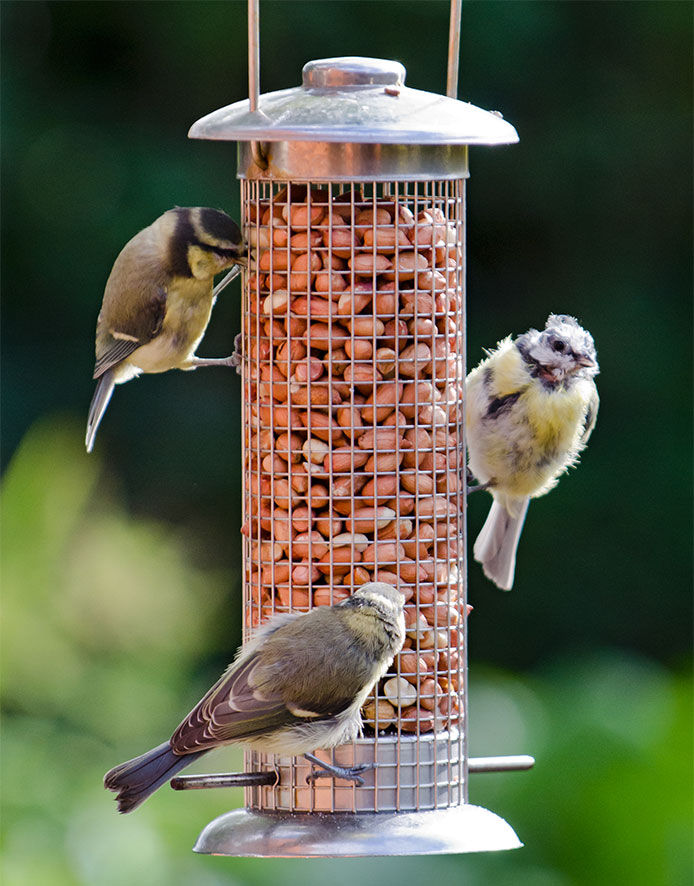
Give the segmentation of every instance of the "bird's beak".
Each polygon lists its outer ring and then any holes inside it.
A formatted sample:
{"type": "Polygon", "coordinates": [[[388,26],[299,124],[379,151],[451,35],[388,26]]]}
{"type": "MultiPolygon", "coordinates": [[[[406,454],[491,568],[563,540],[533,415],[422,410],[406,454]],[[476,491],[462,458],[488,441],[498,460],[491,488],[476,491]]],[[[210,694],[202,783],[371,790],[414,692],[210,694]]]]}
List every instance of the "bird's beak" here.
{"type": "Polygon", "coordinates": [[[588,368],[597,366],[595,359],[587,354],[577,354],[575,359],[578,366],[588,368]]]}

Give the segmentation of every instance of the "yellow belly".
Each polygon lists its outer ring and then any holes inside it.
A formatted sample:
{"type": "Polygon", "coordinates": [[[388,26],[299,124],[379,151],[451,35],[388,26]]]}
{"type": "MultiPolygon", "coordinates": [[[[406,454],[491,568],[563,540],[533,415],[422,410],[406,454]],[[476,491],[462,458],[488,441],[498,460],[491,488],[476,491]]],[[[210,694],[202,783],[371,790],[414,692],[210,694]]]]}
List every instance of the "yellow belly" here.
{"type": "Polygon", "coordinates": [[[548,389],[530,377],[508,341],[501,350],[470,373],[467,383],[467,427],[470,469],[479,481],[491,483],[496,491],[510,498],[536,497],[545,493],[554,486],[562,472],[575,463],[583,445],[581,441],[584,419],[590,397],[590,390],[584,383],[578,383],[570,389],[548,389]],[[512,407],[491,418],[487,415],[490,398],[519,394],[512,407]],[[492,364],[493,374],[485,378],[485,367],[492,364]]]}
{"type": "Polygon", "coordinates": [[[134,351],[126,361],[145,373],[155,373],[167,371],[174,368],[187,369],[203,336],[209,321],[213,305],[212,286],[209,291],[204,297],[193,301],[188,297],[183,297],[176,291],[167,292],[167,304],[165,316],[161,331],[152,341],[134,351]]]}

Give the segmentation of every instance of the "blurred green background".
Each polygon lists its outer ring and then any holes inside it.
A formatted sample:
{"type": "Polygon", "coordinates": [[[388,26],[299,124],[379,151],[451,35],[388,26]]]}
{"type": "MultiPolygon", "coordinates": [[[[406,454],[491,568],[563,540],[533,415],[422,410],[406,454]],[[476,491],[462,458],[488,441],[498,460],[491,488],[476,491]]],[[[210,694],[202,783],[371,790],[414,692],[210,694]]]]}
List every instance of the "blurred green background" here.
{"type": "MultiPolygon", "coordinates": [[[[532,773],[473,776],[471,800],[506,817],[526,845],[517,852],[443,858],[283,862],[196,857],[189,849],[205,822],[243,801],[240,794],[162,791],[133,816],[119,817],[100,780],[108,767],[164,739],[227,662],[239,640],[240,388],[237,374],[220,370],[147,377],[117,390],[90,458],[83,452],[84,423],[92,389],[94,323],[111,263],[125,241],[171,205],[217,205],[238,216],[235,147],[186,139],[192,121],[247,94],[244,2],[8,2],[2,2],[2,455],[4,474],[2,536],[3,882],[9,884],[183,884],[346,883],[371,877],[385,886],[420,879],[515,886],[619,884],[680,886],[692,882],[691,589],[691,302],[692,4],[684,2],[464,2],[459,97],[501,111],[520,131],[519,146],[472,149],[469,194],[469,362],[506,334],[542,324],[550,311],[575,313],[595,336],[602,367],[600,421],[579,469],[531,508],[522,541],[514,592],[504,595],[470,569],[471,744],[473,754],[532,753],[538,760],[532,773]]],[[[351,54],[396,58],[406,65],[410,87],[445,91],[448,2],[262,1],[261,6],[261,90],[295,86],[308,59],[351,54]]],[[[219,302],[201,352],[216,356],[228,353],[239,323],[237,283],[219,302]]],[[[240,764],[239,752],[227,749],[195,768],[208,772],[240,764]]],[[[472,497],[470,534],[479,530],[488,502],[472,497]]]]}

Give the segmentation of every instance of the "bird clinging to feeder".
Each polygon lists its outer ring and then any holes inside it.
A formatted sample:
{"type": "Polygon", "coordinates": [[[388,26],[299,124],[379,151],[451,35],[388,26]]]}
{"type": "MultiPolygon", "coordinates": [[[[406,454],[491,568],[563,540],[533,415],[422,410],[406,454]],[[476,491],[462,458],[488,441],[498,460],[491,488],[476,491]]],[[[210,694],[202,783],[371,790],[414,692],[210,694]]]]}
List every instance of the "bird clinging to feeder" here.
{"type": "Polygon", "coordinates": [[[309,752],[351,741],[361,732],[361,706],[374,683],[382,676],[405,640],[404,598],[394,587],[380,581],[363,585],[354,595],[334,607],[319,607],[304,615],[283,614],[262,627],[252,641],[240,649],[235,661],[174,732],[171,740],[111,770],[104,778],[105,787],[118,793],[119,812],[132,811],[171,777],[210,749],[234,742],[278,753],[305,755],[322,767],[308,778],[312,780],[326,774],[362,783],[359,773],[364,767],[342,770],[322,763],[309,752]]]}
{"type": "Polygon", "coordinates": [[[486,576],[502,589],[510,590],[513,584],[517,548],[530,499],[543,495],[553,488],[564,471],[576,464],[596,422],[599,400],[594,378],[599,371],[593,338],[572,316],[550,314],[543,332],[532,329],[515,339],[506,338],[468,376],[466,382],[466,423],[470,471],[491,493],[494,499],[487,519],[474,545],[474,558],[482,564],[486,576]]]}
{"type": "Polygon", "coordinates": [[[201,366],[233,365],[231,358],[200,358],[194,355],[207,327],[216,296],[213,286],[214,275],[235,265],[245,263],[246,250],[240,228],[225,212],[205,207],[185,208],[177,207],[166,212],[127,243],[116,259],[106,285],[96,331],[96,361],[94,373],[97,385],[89,410],[85,443],[88,453],[92,450],[97,429],[110,400],[115,385],[126,382],[142,373],[157,373],[175,369],[191,370],[201,366]]]}

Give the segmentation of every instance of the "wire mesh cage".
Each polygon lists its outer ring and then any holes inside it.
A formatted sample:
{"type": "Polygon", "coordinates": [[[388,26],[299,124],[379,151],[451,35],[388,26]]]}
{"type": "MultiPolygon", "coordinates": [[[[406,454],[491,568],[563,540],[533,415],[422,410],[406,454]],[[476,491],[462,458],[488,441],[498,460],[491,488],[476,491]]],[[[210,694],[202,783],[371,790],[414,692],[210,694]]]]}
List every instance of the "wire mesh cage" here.
{"type": "MultiPolygon", "coordinates": [[[[317,809],[386,810],[437,808],[464,799],[462,716],[465,606],[463,550],[463,450],[461,410],[464,375],[463,288],[463,197],[460,182],[441,181],[372,183],[294,182],[288,187],[275,182],[248,181],[241,187],[247,229],[256,256],[247,279],[243,315],[245,628],[252,629],[273,614],[339,602],[368,581],[381,580],[396,586],[406,598],[406,645],[365,706],[364,718],[370,737],[355,751],[355,763],[379,763],[364,787],[322,783],[299,790],[251,789],[250,805],[262,808],[310,811],[317,809]],[[423,759],[403,748],[408,736],[436,735],[423,759]]],[[[251,754],[252,769],[275,764],[260,754],[251,754]]]]}
{"type": "Polygon", "coordinates": [[[344,767],[371,763],[360,784],[337,780],[307,782],[309,761],[247,751],[246,770],[277,772],[273,783],[246,788],[246,812],[214,821],[199,838],[197,851],[271,855],[387,854],[503,848],[520,845],[511,828],[493,814],[467,804],[466,639],[466,506],[463,404],[465,372],[465,184],[468,144],[515,142],[515,130],[498,117],[455,100],[406,89],[401,64],[369,59],[331,59],[307,64],[302,88],[267,95],[257,113],[242,102],[201,119],[191,130],[192,137],[238,139],[242,213],[250,254],[242,305],[244,638],[274,614],[339,603],[368,581],[383,581],[398,587],[406,601],[407,641],[363,707],[364,737],[318,756],[344,767]]]}

